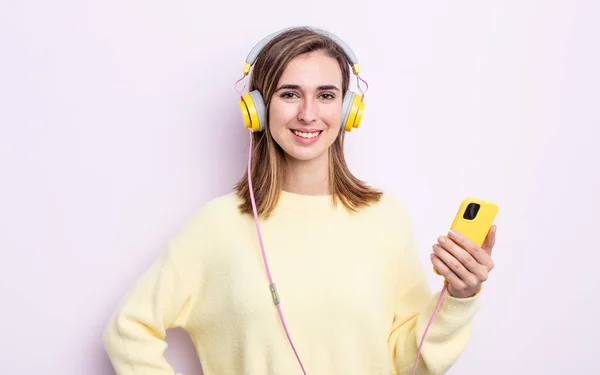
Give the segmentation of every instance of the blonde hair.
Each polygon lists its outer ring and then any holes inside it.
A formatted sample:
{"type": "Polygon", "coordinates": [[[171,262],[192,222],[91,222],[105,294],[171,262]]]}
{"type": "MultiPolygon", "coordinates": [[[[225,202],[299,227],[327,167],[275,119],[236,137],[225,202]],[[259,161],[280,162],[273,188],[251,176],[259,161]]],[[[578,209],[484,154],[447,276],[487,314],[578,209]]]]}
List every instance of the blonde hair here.
{"type": "MultiPolygon", "coordinates": [[[[259,89],[264,99],[266,107],[266,126],[264,131],[253,133],[252,161],[250,168],[257,211],[259,216],[268,217],[276,206],[285,181],[287,171],[285,153],[273,138],[268,125],[270,102],[280,78],[288,63],[297,56],[319,50],[338,61],[342,72],[342,96],[349,88],[350,71],[349,63],[342,49],[331,39],[307,28],[295,28],[279,35],[269,42],[258,55],[250,77],[249,90],[259,89]]],[[[351,173],[346,163],[343,150],[345,132],[340,127],[340,133],[329,150],[329,182],[334,206],[340,201],[348,209],[354,211],[380,199],[382,193],[370,187],[351,173]]],[[[248,183],[248,177],[246,172],[233,189],[242,200],[239,208],[242,213],[253,214],[248,183]]]]}

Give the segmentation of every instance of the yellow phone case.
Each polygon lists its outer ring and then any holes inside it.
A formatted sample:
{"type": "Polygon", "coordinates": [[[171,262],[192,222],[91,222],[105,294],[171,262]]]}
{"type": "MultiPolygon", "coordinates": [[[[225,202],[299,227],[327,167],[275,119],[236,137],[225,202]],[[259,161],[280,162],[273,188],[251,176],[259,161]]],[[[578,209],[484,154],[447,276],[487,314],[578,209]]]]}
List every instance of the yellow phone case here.
{"type": "MultiPolygon", "coordinates": [[[[468,197],[462,201],[453,221],[450,229],[460,233],[468,238],[481,247],[493,223],[498,211],[498,206],[494,203],[479,199],[468,197]],[[475,217],[471,219],[474,213],[475,217]]],[[[434,271],[439,275],[438,271],[434,266],[434,271]]]]}

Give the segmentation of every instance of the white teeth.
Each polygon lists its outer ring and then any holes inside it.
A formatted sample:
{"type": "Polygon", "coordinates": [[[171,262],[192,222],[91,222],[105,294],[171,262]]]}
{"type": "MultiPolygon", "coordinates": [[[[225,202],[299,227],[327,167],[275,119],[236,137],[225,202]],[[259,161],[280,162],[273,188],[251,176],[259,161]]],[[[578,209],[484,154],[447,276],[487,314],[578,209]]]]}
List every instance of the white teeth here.
{"type": "Polygon", "coordinates": [[[320,131],[311,133],[301,132],[302,131],[293,130],[293,133],[301,137],[310,139],[311,138],[318,136],[320,133],[320,131]]]}

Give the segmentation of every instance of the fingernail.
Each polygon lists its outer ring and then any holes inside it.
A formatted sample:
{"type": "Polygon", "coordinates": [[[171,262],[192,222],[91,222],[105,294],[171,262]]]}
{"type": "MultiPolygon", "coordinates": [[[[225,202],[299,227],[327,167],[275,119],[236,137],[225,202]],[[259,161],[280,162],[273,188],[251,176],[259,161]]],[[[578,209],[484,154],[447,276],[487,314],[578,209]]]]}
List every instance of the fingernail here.
{"type": "Polygon", "coordinates": [[[456,237],[457,235],[453,230],[449,230],[449,233],[450,237],[456,237]]]}
{"type": "Polygon", "coordinates": [[[442,236],[438,238],[438,242],[441,244],[443,244],[445,241],[445,237],[442,236]]]}

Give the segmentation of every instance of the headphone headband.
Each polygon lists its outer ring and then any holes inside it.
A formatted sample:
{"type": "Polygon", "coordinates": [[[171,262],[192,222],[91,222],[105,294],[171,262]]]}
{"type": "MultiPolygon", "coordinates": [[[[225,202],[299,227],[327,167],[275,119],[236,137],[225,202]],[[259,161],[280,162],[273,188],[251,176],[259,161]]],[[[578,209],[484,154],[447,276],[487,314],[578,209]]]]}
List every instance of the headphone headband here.
{"type": "MultiPolygon", "coordinates": [[[[349,46],[339,37],[327,31],[321,29],[310,27],[303,27],[329,38],[335,42],[344,52],[347,58],[351,63],[355,75],[360,74],[360,66],[357,57],[349,46]]],[[[254,46],[247,56],[244,66],[244,75],[248,74],[251,66],[252,66],[261,50],[273,39],[279,35],[290,30],[297,29],[299,27],[288,27],[273,33],[265,37],[254,46]]]]}

